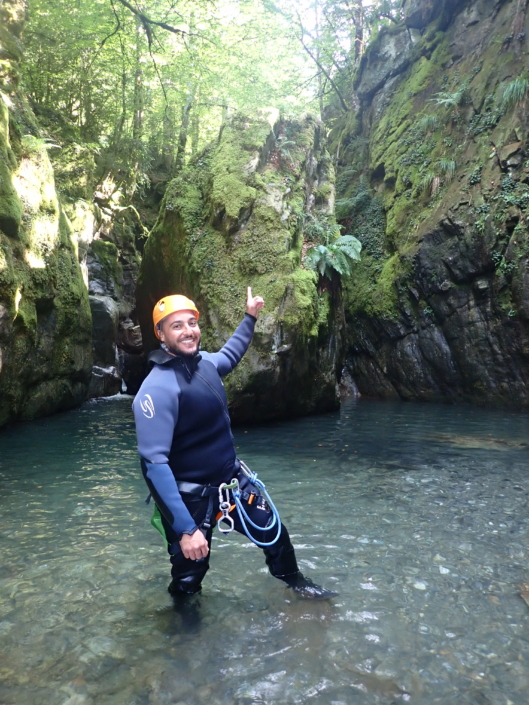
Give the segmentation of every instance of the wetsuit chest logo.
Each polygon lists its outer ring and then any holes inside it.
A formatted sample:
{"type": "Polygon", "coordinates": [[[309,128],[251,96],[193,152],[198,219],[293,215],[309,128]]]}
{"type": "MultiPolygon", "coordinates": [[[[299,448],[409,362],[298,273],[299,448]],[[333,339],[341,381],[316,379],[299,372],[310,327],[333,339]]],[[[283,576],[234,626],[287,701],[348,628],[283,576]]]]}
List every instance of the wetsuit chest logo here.
{"type": "Polygon", "coordinates": [[[143,400],[140,401],[140,405],[143,413],[146,418],[150,419],[154,417],[155,411],[154,404],[150,395],[146,394],[143,400]]]}

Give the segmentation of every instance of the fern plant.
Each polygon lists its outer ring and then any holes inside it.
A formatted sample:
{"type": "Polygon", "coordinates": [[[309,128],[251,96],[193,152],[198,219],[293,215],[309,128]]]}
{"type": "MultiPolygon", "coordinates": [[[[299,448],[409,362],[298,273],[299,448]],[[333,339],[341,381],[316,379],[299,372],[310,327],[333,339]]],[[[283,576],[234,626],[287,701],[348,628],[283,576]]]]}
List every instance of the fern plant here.
{"type": "Polygon", "coordinates": [[[332,278],[333,272],[336,272],[341,275],[350,275],[352,262],[360,260],[360,254],[362,246],[359,240],[353,236],[349,235],[343,235],[332,241],[328,240],[326,244],[321,244],[307,250],[305,258],[305,264],[310,268],[318,272],[323,277],[332,278]]]}
{"type": "Polygon", "coordinates": [[[279,151],[280,156],[288,160],[293,164],[293,160],[289,148],[295,147],[296,143],[291,140],[284,140],[278,139],[276,141],[276,145],[279,151]]]}
{"type": "Polygon", "coordinates": [[[449,107],[458,108],[463,103],[468,86],[468,83],[463,83],[460,88],[453,92],[442,91],[435,94],[431,101],[432,101],[439,105],[443,105],[449,107]]]}
{"type": "Polygon", "coordinates": [[[326,220],[318,218],[309,213],[304,215],[303,227],[305,238],[313,242],[327,242],[332,239],[339,237],[342,227],[335,223],[329,224],[326,220]]]}

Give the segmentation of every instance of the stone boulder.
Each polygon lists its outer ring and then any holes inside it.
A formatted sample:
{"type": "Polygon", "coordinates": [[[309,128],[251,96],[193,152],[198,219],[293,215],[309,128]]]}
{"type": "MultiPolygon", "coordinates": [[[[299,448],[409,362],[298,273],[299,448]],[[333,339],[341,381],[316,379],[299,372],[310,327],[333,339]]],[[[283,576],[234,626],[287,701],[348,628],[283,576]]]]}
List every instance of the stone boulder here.
{"type": "Polygon", "coordinates": [[[339,296],[332,286],[324,287],[314,272],[302,265],[309,226],[329,227],[333,224],[334,176],[321,125],[310,116],[298,122],[272,119],[263,114],[250,118],[239,114],[223,126],[218,142],[208,147],[168,186],[156,224],[146,243],[137,289],[137,305],[144,343],[151,350],[156,344],[152,328],[152,308],[158,299],[171,293],[184,293],[194,300],[200,308],[204,350],[218,351],[244,316],[247,285],[265,298],[266,306],[260,316],[252,346],[238,368],[225,380],[234,420],[246,422],[325,410],[337,406],[336,387],[340,331],[339,296]]]}

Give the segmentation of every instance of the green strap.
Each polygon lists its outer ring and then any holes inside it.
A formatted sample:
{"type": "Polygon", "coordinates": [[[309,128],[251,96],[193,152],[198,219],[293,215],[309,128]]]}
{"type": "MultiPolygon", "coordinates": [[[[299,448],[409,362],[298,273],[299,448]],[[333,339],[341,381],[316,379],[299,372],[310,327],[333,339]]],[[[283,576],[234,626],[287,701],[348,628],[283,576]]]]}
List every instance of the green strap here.
{"type": "Polygon", "coordinates": [[[168,543],[164,528],[163,526],[161,514],[156,504],[154,506],[154,511],[152,517],[150,521],[151,525],[158,531],[159,531],[163,538],[167,548],[168,543]]]}

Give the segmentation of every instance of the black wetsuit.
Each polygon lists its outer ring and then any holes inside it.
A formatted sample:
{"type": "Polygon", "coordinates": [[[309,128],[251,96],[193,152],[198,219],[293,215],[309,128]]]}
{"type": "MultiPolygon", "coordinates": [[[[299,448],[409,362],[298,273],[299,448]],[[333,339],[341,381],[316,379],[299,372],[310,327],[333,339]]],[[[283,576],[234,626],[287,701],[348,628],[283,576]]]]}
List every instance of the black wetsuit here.
{"type": "MultiPolygon", "coordinates": [[[[181,552],[179,541],[183,533],[192,534],[198,527],[202,528],[210,546],[218,505],[218,496],[214,490],[206,490],[203,497],[186,490],[185,482],[196,492],[196,485],[216,487],[237,475],[239,466],[236,456],[224,387],[221,379],[237,365],[250,345],[256,319],[247,313],[234,334],[218,353],[202,352],[192,357],[169,354],[159,349],[149,356],[154,366],[138,393],[133,404],[142,469],[146,482],[160,512],[168,543],[172,566],[172,591],[189,594],[197,591],[209,566],[209,556],[199,561],[187,560],[181,552]],[[207,526],[201,526],[207,518],[207,526]]],[[[280,539],[272,546],[263,549],[270,571],[275,577],[287,578],[298,573],[295,555],[287,530],[282,525],[280,539]]],[[[260,526],[267,526],[271,513],[262,501],[247,507],[250,518],[260,526]]],[[[255,534],[257,541],[268,542],[276,536],[277,528],[255,534]]],[[[236,512],[232,512],[236,531],[244,533],[236,512]]]]}

